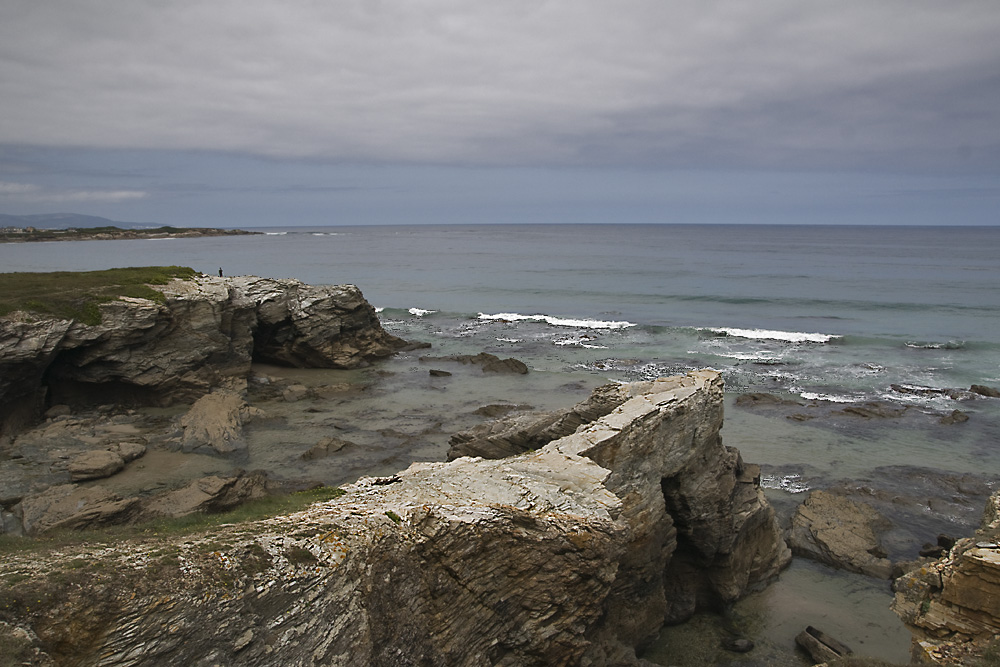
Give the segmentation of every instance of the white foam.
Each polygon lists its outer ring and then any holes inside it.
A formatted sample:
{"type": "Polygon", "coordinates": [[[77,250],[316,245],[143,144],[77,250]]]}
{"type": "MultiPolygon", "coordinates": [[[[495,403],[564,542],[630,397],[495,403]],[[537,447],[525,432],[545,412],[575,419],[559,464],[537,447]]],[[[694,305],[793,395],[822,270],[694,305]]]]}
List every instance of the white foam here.
{"type": "Polygon", "coordinates": [[[636,326],[633,322],[621,321],[609,321],[559,318],[547,315],[524,315],[516,313],[504,313],[492,314],[478,313],[478,319],[485,320],[513,322],[518,321],[541,321],[553,326],[599,329],[618,329],[636,326]]]}
{"type": "Polygon", "coordinates": [[[273,236],[280,235],[287,235],[288,232],[283,231],[281,232],[264,232],[265,235],[273,236]]]}
{"type": "Polygon", "coordinates": [[[819,400],[837,403],[852,403],[864,400],[863,398],[845,396],[841,396],[830,394],[824,394],[813,392],[799,392],[799,395],[806,400],[819,400]]]}
{"type": "Polygon", "coordinates": [[[499,342],[514,343],[520,343],[522,339],[504,338],[497,338],[495,339],[499,342]]]}
{"type": "Polygon", "coordinates": [[[742,338],[775,340],[791,342],[806,342],[825,343],[842,336],[837,335],[818,333],[792,332],[757,329],[746,329],[723,327],[709,327],[700,329],[742,338]]]}
{"type": "Polygon", "coordinates": [[[411,308],[407,310],[411,314],[418,317],[422,317],[428,314],[434,313],[438,311],[432,310],[428,310],[417,308],[411,308]]]}
{"type": "Polygon", "coordinates": [[[780,490],[795,494],[802,493],[810,490],[809,486],[801,482],[801,475],[794,474],[780,476],[770,475],[762,475],[760,479],[760,486],[763,488],[780,490]]]}
{"type": "Polygon", "coordinates": [[[583,342],[581,339],[564,339],[553,341],[556,346],[573,346],[588,349],[608,349],[608,347],[603,345],[596,345],[583,342]]]}
{"type": "Polygon", "coordinates": [[[376,313],[380,313],[384,311],[385,309],[385,307],[374,307],[374,309],[376,313]]]}

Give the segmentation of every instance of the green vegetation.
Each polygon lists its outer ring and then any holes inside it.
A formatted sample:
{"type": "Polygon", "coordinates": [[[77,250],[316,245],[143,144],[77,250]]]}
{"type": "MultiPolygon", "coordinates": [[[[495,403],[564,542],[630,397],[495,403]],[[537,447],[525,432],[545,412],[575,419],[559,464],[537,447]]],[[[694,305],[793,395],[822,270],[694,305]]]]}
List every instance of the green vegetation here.
{"type": "MultiPolygon", "coordinates": [[[[110,543],[130,539],[154,537],[159,538],[173,538],[200,533],[220,525],[246,522],[293,513],[306,508],[313,503],[328,500],[342,496],[345,492],[339,488],[325,486],[286,495],[265,497],[249,501],[229,512],[213,514],[194,514],[174,519],[165,519],[146,524],[110,527],[91,531],[65,530],[53,531],[37,537],[20,537],[0,536],[0,553],[58,548],[78,544],[110,543]]],[[[73,560],[72,569],[79,569],[86,564],[73,560]]],[[[213,547],[223,547],[213,543],[213,547]]]]}
{"type": "Polygon", "coordinates": [[[135,267],[83,272],[15,273],[0,273],[0,317],[19,310],[62,319],[75,319],[89,325],[99,324],[101,320],[99,305],[123,296],[149,299],[163,303],[164,295],[148,285],[163,285],[175,278],[188,279],[198,273],[187,267],[170,266],[166,267],[135,267]]]}
{"type": "Polygon", "coordinates": [[[401,522],[401,517],[392,510],[388,510],[384,513],[389,519],[398,524],[402,523],[401,522]]]}
{"type": "Polygon", "coordinates": [[[65,241],[135,239],[183,236],[187,237],[244,235],[258,233],[232,229],[204,228],[181,228],[169,226],[163,226],[155,228],[123,229],[116,226],[98,226],[61,229],[49,229],[29,227],[23,228],[0,227],[0,243],[11,242],[65,241]]]}

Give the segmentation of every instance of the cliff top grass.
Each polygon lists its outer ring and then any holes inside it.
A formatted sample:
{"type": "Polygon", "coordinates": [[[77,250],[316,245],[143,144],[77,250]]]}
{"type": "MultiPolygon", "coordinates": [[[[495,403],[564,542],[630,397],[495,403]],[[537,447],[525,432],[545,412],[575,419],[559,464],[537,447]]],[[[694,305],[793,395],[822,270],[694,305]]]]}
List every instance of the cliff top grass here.
{"type": "Polygon", "coordinates": [[[61,319],[75,319],[89,325],[99,324],[101,320],[99,305],[124,296],[142,298],[163,302],[165,295],[149,286],[166,284],[175,278],[187,279],[197,274],[192,268],[175,266],[117,268],[99,271],[74,272],[66,271],[43,273],[0,273],[0,317],[18,310],[61,319]]]}

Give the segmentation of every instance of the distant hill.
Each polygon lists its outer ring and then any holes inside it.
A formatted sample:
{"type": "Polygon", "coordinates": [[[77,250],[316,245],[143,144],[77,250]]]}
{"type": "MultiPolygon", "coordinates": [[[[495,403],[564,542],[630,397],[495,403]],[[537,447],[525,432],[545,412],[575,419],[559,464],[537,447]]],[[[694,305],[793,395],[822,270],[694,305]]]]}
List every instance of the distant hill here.
{"type": "Polygon", "coordinates": [[[140,229],[158,227],[162,225],[151,223],[120,222],[101,217],[72,213],[53,213],[49,214],[19,215],[0,214],[0,227],[34,227],[40,229],[57,229],[107,227],[114,226],[123,229],[140,229]]]}

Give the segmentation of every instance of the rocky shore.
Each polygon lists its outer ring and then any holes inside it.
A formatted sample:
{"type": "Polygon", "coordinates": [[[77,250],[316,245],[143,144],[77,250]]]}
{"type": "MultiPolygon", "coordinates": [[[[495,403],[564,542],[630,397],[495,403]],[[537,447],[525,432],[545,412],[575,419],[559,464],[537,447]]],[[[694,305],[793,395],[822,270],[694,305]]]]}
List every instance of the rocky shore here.
{"type": "MultiPolygon", "coordinates": [[[[207,661],[212,664],[643,664],[639,654],[664,623],[682,623],[698,610],[720,610],[774,578],[794,554],[870,578],[895,579],[896,611],[918,634],[921,659],[955,665],[962,650],[990,641],[999,625],[995,479],[985,475],[951,474],[916,466],[885,466],[862,478],[834,480],[772,508],[761,488],[762,470],[722,444],[723,386],[718,372],[701,371],[650,382],[603,385],[573,407],[541,413],[516,403],[484,405],[473,428],[430,426],[449,439],[448,463],[416,463],[394,474],[381,471],[343,488],[344,495],[293,515],[211,529],[179,539],[134,538],[111,546],[75,546],[52,551],[12,551],[0,567],[0,646],[13,646],[31,664],[152,664],[207,661]],[[958,539],[974,530],[984,502],[992,508],[974,539],[958,539]]],[[[103,527],[228,510],[246,501],[307,486],[308,479],[285,480],[238,467],[247,457],[247,429],[276,418],[271,400],[322,415],[365,387],[298,384],[254,372],[252,362],[288,367],[354,369],[421,346],[390,335],[354,285],[314,287],[287,280],[198,276],[161,286],[163,301],[125,297],[102,305],[99,325],[18,313],[0,319],[0,533],[37,535],[56,530],[103,527]],[[110,482],[141,466],[180,467],[194,461],[223,461],[227,464],[139,494],[117,492],[110,482]],[[161,414],[136,407],[177,405],[161,414]]],[[[962,415],[926,415],[889,405],[804,404],[761,393],[738,399],[738,407],[830,427],[842,420],[928,419],[934,428],[961,428],[962,415]]],[[[428,391],[442,391],[454,372],[493,378],[528,374],[525,363],[484,354],[419,357],[428,391]]],[[[283,455],[313,464],[350,459],[362,447],[342,420],[325,420],[326,435],[283,455]]],[[[408,416],[399,414],[396,427],[377,431],[386,442],[405,442],[408,416]]],[[[960,397],[994,399],[991,388],[975,386],[960,397]]],[[[783,471],[764,466],[771,482],[783,471]]]]}

